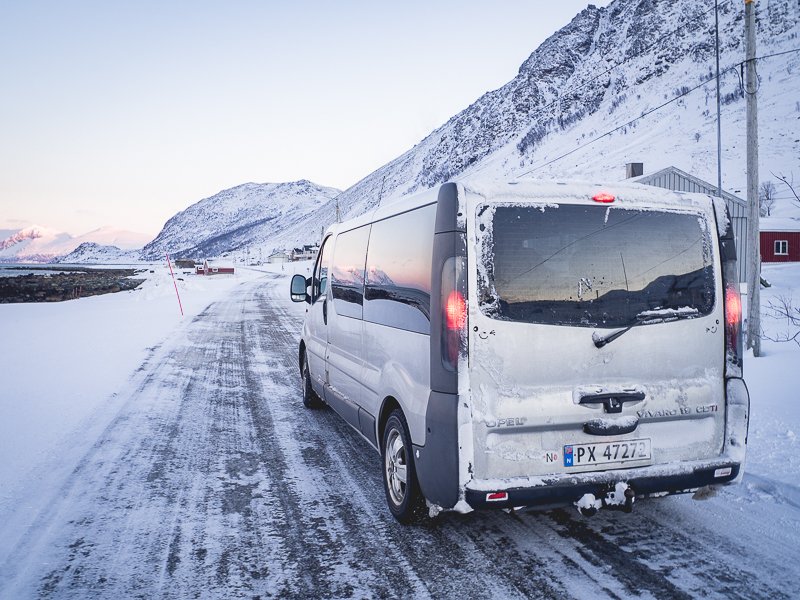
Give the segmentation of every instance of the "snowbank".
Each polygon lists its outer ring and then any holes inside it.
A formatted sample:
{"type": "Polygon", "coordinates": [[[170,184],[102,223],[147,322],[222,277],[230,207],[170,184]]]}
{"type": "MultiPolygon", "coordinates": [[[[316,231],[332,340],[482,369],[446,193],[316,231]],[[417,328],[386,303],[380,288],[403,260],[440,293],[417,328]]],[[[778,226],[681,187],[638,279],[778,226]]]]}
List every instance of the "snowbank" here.
{"type": "MultiPolygon", "coordinates": [[[[201,277],[176,268],[175,276],[184,312],[182,318],[172,279],[164,263],[149,266],[143,276],[148,279],[136,290],[57,303],[1,304],[2,341],[0,345],[0,365],[3,373],[0,400],[0,516],[20,486],[55,464],[69,464],[68,456],[80,457],[116,412],[116,393],[164,340],[177,334],[210,304],[244,281],[265,276],[259,270],[238,266],[234,276],[201,277]]],[[[296,270],[306,273],[307,263],[293,263],[285,266],[287,277],[296,270]]],[[[261,269],[281,272],[281,265],[272,265],[261,269]]]]}
{"type": "MultiPolygon", "coordinates": [[[[778,342],[762,340],[762,358],[753,358],[751,351],[745,356],[744,375],[751,395],[751,412],[750,433],[746,473],[793,485],[800,479],[800,457],[797,453],[800,430],[800,345],[793,342],[778,342]]],[[[762,266],[762,276],[771,283],[772,287],[761,290],[762,326],[766,335],[775,338],[799,330],[784,319],[773,317],[768,307],[783,298],[789,299],[795,308],[800,307],[800,264],[772,264],[762,266]]]]}

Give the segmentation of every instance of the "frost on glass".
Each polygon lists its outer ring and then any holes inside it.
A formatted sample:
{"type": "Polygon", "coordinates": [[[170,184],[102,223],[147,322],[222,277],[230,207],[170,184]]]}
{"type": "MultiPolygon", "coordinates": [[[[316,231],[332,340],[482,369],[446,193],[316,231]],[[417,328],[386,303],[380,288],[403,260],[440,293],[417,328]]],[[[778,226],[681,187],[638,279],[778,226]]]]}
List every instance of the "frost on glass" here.
{"type": "Polygon", "coordinates": [[[494,205],[478,207],[477,218],[480,262],[478,270],[480,307],[483,313],[491,318],[521,322],[591,327],[623,327],[642,321],[656,321],[674,318],[690,318],[710,314],[715,304],[712,243],[707,220],[696,213],[661,210],[647,210],[586,205],[494,205]]]}

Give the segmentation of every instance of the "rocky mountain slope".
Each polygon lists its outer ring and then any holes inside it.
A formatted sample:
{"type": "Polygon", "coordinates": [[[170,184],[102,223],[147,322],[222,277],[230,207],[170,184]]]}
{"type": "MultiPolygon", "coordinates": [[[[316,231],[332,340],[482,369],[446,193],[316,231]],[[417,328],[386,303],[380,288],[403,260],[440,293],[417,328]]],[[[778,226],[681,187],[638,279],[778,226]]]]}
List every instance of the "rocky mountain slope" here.
{"type": "Polygon", "coordinates": [[[248,248],[260,248],[265,245],[272,246],[269,242],[287,227],[305,221],[307,216],[339,194],[339,190],[320,186],[305,180],[288,183],[247,183],[224,191],[200,201],[169,219],[158,236],[144,247],[141,253],[143,260],[159,260],[166,252],[177,258],[183,257],[198,258],[220,255],[231,252],[244,252],[248,248]]]}
{"type": "Polygon", "coordinates": [[[91,263],[102,264],[126,264],[141,261],[140,250],[125,250],[113,245],[105,245],[92,242],[84,242],[68,254],[56,259],[55,262],[70,264],[87,264],[91,263]]]}
{"type": "MultiPolygon", "coordinates": [[[[604,8],[588,7],[546,41],[521,65],[518,75],[504,87],[487,93],[405,153],[343,192],[338,200],[343,217],[359,215],[382,202],[450,180],[472,178],[514,179],[520,177],[589,179],[612,181],[623,179],[626,162],[645,162],[645,174],[672,165],[712,182],[716,181],[716,112],[714,68],[714,3],[709,0],[617,0],[604,8]]],[[[800,177],[800,52],[771,56],[800,47],[800,4],[795,0],[761,0],[758,4],[758,56],[769,57],[758,61],[762,180],[773,179],[772,172],[800,177]]],[[[743,195],[745,154],[744,97],[737,66],[744,60],[743,2],[720,0],[720,18],[723,149],[723,188],[743,195]]],[[[288,246],[314,232],[303,222],[281,232],[273,241],[276,247],[288,246]]],[[[328,203],[309,217],[314,224],[335,221],[335,203],[328,203]]]]}
{"type": "MultiPolygon", "coordinates": [[[[716,182],[716,83],[714,71],[714,4],[713,0],[616,0],[603,9],[590,5],[538,47],[522,65],[513,81],[488,93],[427,136],[414,147],[341,193],[306,181],[282,184],[244,184],[201,201],[169,220],[160,235],[141,252],[145,260],[159,259],[167,251],[176,256],[211,256],[229,253],[242,258],[249,249],[265,255],[275,249],[287,249],[319,240],[321,229],[335,221],[338,207],[342,218],[356,216],[378,205],[449,180],[485,178],[508,180],[524,178],[622,180],[626,162],[644,162],[646,174],[672,165],[711,182],[716,182]]],[[[761,180],[773,180],[779,191],[778,215],[792,209],[788,193],[776,178],[778,174],[800,180],[800,33],[800,2],[796,0],[760,0],[757,4],[761,180]]],[[[719,0],[720,18],[723,188],[744,197],[745,173],[745,102],[739,68],[745,57],[743,3],[736,0],[719,0]]]]}

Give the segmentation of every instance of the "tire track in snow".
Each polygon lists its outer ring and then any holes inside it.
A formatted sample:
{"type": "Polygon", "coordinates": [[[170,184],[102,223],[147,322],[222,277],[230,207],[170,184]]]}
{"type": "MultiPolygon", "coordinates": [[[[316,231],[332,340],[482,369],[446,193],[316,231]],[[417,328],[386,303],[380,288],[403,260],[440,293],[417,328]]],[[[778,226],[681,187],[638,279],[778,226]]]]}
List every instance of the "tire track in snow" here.
{"type": "Polygon", "coordinates": [[[296,360],[296,349],[301,321],[283,312],[282,302],[274,298],[275,289],[267,289],[264,303],[275,305],[275,310],[283,313],[280,318],[269,320],[265,326],[271,334],[256,337],[283,348],[277,358],[288,378],[288,401],[272,406],[275,411],[289,411],[284,417],[290,422],[304,424],[296,429],[296,437],[306,436],[313,448],[324,449],[323,456],[317,456],[315,462],[325,467],[312,478],[327,480],[325,492],[328,503],[338,506],[338,512],[344,523],[350,525],[345,535],[358,540],[361,569],[371,569],[377,573],[369,587],[370,594],[385,597],[404,597],[413,592],[413,596],[451,597],[461,595],[476,597],[495,595],[506,597],[520,597],[525,596],[505,580],[486,570],[486,563],[482,554],[470,552],[462,547],[464,537],[459,533],[457,539],[437,526],[425,528],[399,526],[387,512],[382,485],[379,456],[365,441],[329,409],[307,411],[302,406],[299,393],[299,370],[296,360]],[[409,564],[404,570],[414,575],[418,582],[410,588],[399,585],[398,566],[409,564]],[[308,429],[298,412],[318,422],[308,429]],[[375,587],[375,582],[385,578],[391,583],[386,589],[375,587]]]}
{"type": "MultiPolygon", "coordinates": [[[[470,563],[478,573],[491,566],[493,580],[504,582],[523,595],[557,597],[563,594],[580,596],[586,589],[601,590],[609,597],[623,598],[644,593],[660,597],[690,597],[699,594],[714,597],[753,597],[753,582],[758,582],[763,594],[778,598],[791,596],[793,577],[787,577],[781,561],[774,566],[785,574],[776,580],[759,568],[749,568],[747,541],[739,539],[728,530],[713,531],[695,522],[687,530],[680,517],[681,510],[693,504],[686,496],[663,501],[648,502],[634,515],[606,513],[592,521],[565,510],[546,513],[522,513],[517,516],[524,529],[509,527],[511,518],[495,513],[468,516],[442,515],[440,525],[450,533],[437,539],[442,544],[458,538],[458,548],[469,548],[459,561],[470,563]],[[492,531],[475,523],[476,518],[494,526],[492,531]],[[472,544],[465,545],[462,533],[467,531],[472,544]],[[595,530],[603,523],[611,523],[602,528],[612,534],[595,530]],[[669,513],[676,509],[678,519],[669,513]],[[652,514],[640,514],[643,509],[652,514]]],[[[356,452],[371,452],[355,433],[333,414],[335,428],[361,444],[356,452]]],[[[353,466],[370,468],[380,484],[379,463],[353,466]]],[[[464,589],[489,590],[481,581],[473,581],[464,589]]],[[[296,351],[296,344],[287,348],[286,354],[293,362],[296,351]]],[[[426,557],[412,563],[419,567],[431,558],[426,557]]],[[[432,555],[447,553],[445,547],[433,550],[432,555]]],[[[413,544],[405,550],[410,557],[415,555],[413,544]]]]}
{"type": "MultiPolygon", "coordinates": [[[[452,597],[461,595],[468,597],[570,597],[556,577],[547,572],[546,562],[532,552],[526,553],[523,566],[507,562],[509,550],[498,544],[493,532],[469,535],[470,525],[464,530],[462,521],[472,521],[473,517],[449,514],[423,527],[401,527],[393,520],[386,509],[378,454],[356,433],[330,410],[305,411],[300,402],[296,349],[301,321],[286,314],[272,321],[280,331],[258,337],[273,342],[280,339],[284,349],[281,355],[284,367],[293,374],[288,407],[306,414],[325,416],[325,425],[335,430],[320,442],[330,448],[327,461],[343,464],[344,468],[335,469],[336,477],[348,472],[356,484],[348,494],[352,497],[362,497],[369,489],[370,511],[374,522],[386,523],[385,527],[375,532],[377,538],[366,542],[375,547],[374,556],[381,556],[387,549],[396,548],[411,562],[412,568],[433,597],[452,597]]],[[[267,302],[282,310],[281,301],[271,297],[267,302]]],[[[407,595],[396,587],[393,596],[400,597],[407,595]]],[[[268,288],[266,295],[273,295],[276,290],[268,288]]],[[[339,504],[347,509],[349,500],[339,504]]],[[[486,512],[482,517],[495,516],[486,512]]],[[[322,476],[331,471],[326,468],[322,476]]]]}

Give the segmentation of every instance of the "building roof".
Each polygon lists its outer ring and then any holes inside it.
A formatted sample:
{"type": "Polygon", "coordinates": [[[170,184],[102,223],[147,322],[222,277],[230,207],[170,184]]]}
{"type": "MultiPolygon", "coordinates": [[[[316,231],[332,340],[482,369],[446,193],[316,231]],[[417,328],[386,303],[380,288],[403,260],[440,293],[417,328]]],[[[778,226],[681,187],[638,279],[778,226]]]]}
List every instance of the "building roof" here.
{"type": "Polygon", "coordinates": [[[213,259],[205,259],[204,263],[207,263],[209,267],[224,268],[234,268],[234,264],[225,259],[220,259],[217,258],[213,259]]]}
{"type": "Polygon", "coordinates": [[[759,228],[761,232],[800,232],[800,219],[788,217],[763,217],[759,219],[759,228]]]}
{"type": "MultiPolygon", "coordinates": [[[[717,195],[717,186],[712,184],[672,166],[671,166],[654,173],[633,178],[629,181],[649,185],[654,185],[658,187],[667,187],[672,190],[717,195]]],[[[726,201],[741,205],[742,208],[746,207],[746,201],[739,197],[731,193],[727,192],[723,189],[722,196],[726,201]]]]}

